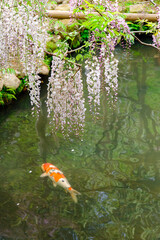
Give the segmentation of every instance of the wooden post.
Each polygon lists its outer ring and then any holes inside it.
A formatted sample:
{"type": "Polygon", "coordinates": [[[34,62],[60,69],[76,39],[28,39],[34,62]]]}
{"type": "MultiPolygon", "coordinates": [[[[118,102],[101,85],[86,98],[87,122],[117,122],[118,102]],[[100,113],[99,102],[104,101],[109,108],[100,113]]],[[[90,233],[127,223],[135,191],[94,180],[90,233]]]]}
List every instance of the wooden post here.
{"type": "MultiPolygon", "coordinates": [[[[74,13],[73,15],[73,12],[67,11],[48,10],[47,11],[47,16],[52,18],[63,19],[69,19],[70,17],[80,19],[85,19],[85,18],[87,14],[81,13],[74,13]]],[[[128,21],[145,20],[147,20],[151,22],[156,22],[158,19],[158,14],[150,14],[144,13],[146,14],[140,13],[121,13],[125,16],[125,20],[128,21]]],[[[92,12],[93,14],[98,15],[98,13],[96,12],[92,12]]]]}

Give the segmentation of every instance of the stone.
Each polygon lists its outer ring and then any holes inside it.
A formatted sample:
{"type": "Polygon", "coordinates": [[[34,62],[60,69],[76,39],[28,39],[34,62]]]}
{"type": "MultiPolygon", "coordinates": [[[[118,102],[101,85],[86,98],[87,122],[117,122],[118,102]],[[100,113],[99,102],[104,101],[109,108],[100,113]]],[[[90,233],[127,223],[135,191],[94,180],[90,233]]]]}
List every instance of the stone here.
{"type": "MultiPolygon", "coordinates": [[[[75,25],[72,26],[72,24],[76,22],[78,20],[74,19],[61,19],[60,22],[64,24],[66,28],[66,32],[68,33],[73,31],[76,30],[78,31],[77,26],[75,25]]],[[[64,32],[64,29],[60,26],[62,25],[58,25],[54,27],[54,30],[58,31],[62,32],[60,31],[64,32]]],[[[62,36],[61,37],[62,39],[62,36]]]]}
{"type": "Polygon", "coordinates": [[[70,0],[64,0],[63,3],[64,4],[70,4],[70,0]]]}
{"type": "Polygon", "coordinates": [[[56,10],[61,11],[70,11],[70,5],[68,4],[62,4],[58,6],[54,9],[56,10]]]}
{"type": "Polygon", "coordinates": [[[145,12],[148,7],[147,6],[145,3],[140,3],[142,4],[138,4],[130,5],[129,9],[130,11],[130,13],[138,13],[145,12]]]}
{"type": "Polygon", "coordinates": [[[58,3],[56,4],[62,4],[63,2],[63,0],[54,0],[58,3]]]}
{"type": "Polygon", "coordinates": [[[53,39],[52,39],[46,43],[46,50],[49,52],[53,52],[57,47],[57,46],[53,39]]]}
{"type": "Polygon", "coordinates": [[[48,76],[49,74],[49,69],[46,65],[42,65],[39,70],[39,74],[48,76]]]}
{"type": "Polygon", "coordinates": [[[8,88],[17,89],[19,86],[21,82],[16,76],[15,74],[11,73],[6,73],[2,76],[1,81],[3,81],[3,85],[8,88]]]}
{"type": "Polygon", "coordinates": [[[14,69],[17,77],[20,78],[24,78],[25,77],[24,68],[21,62],[20,63],[20,59],[18,57],[14,57],[14,60],[12,57],[9,62],[8,67],[14,69]]]}
{"type": "Polygon", "coordinates": [[[46,9],[51,10],[56,10],[54,9],[58,6],[56,4],[52,3],[48,3],[46,9]]]}
{"type": "Polygon", "coordinates": [[[0,77],[0,92],[2,90],[3,86],[3,81],[0,77]]]}

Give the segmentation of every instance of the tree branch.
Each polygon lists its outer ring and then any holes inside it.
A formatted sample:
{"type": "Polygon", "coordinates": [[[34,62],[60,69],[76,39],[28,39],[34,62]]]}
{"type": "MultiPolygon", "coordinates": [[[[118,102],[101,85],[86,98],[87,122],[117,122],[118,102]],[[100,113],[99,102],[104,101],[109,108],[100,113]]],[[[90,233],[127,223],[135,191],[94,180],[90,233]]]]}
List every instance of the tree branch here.
{"type": "Polygon", "coordinates": [[[150,0],[151,3],[156,7],[157,7],[157,4],[152,0],[150,0]]]}
{"type": "MultiPolygon", "coordinates": [[[[75,63],[65,58],[64,59],[64,60],[75,65],[76,66],[80,68],[82,65],[77,63],[75,63]]],[[[55,56],[56,57],[61,58],[61,57],[53,53],[49,52],[45,50],[44,52],[49,55],[51,56],[55,56]]],[[[68,52],[67,51],[67,53],[68,53],[68,52]]]]}
{"type": "Polygon", "coordinates": [[[157,47],[152,44],[150,44],[143,42],[136,36],[132,33],[130,33],[135,39],[143,45],[155,48],[156,49],[159,51],[160,51],[160,48],[157,47]]]}
{"type": "Polygon", "coordinates": [[[67,54],[69,54],[74,52],[80,50],[86,46],[85,44],[83,45],[82,46],[72,50],[68,51],[67,50],[67,54]]]}

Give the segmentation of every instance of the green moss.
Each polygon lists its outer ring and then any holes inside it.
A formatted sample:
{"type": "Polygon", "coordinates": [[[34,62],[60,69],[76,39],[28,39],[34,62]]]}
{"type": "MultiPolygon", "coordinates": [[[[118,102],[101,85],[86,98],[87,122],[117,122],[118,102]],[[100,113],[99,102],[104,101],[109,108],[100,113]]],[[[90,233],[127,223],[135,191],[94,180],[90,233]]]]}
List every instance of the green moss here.
{"type": "Polygon", "coordinates": [[[48,41],[46,44],[46,48],[48,52],[54,52],[54,51],[57,47],[56,43],[55,43],[52,41],[48,41]]]}

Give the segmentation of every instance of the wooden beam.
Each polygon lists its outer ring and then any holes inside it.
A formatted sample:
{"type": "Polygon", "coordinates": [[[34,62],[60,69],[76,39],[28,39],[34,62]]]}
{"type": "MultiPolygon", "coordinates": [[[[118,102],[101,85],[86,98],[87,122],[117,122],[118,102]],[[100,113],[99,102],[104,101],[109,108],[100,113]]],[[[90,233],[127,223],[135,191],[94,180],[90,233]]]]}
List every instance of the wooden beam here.
{"type": "Polygon", "coordinates": [[[125,19],[126,21],[130,21],[143,20],[148,20],[150,22],[154,22],[158,21],[158,14],[154,14],[140,13],[124,13],[125,17],[126,15],[125,19]]]}
{"type": "MultiPolygon", "coordinates": [[[[77,13],[73,14],[73,12],[67,11],[50,10],[47,10],[47,16],[52,18],[63,19],[69,19],[70,17],[80,19],[85,19],[86,15],[83,13],[77,13]]],[[[125,16],[125,20],[128,21],[135,21],[140,19],[141,20],[147,20],[151,22],[156,22],[158,19],[158,14],[150,14],[144,13],[146,14],[140,13],[121,13],[125,16]]],[[[96,12],[92,12],[93,14],[98,15],[98,13],[96,12]]]]}

